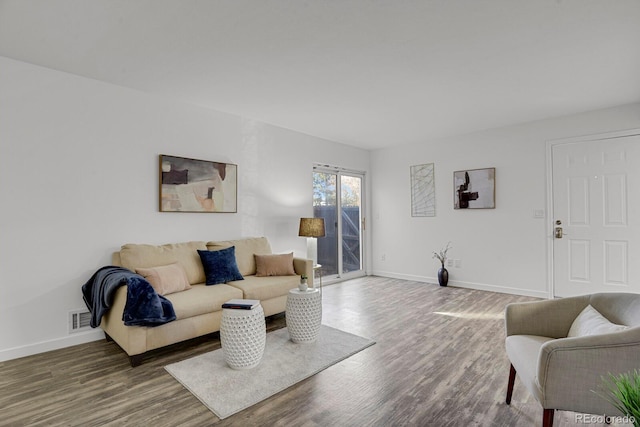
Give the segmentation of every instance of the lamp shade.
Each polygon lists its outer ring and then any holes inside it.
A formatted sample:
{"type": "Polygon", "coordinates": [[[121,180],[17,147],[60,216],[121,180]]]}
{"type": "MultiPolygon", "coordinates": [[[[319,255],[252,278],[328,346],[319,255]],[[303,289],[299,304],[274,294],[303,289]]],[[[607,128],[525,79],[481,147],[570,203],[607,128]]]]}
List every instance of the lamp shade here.
{"type": "Polygon", "coordinates": [[[325,237],[325,226],[323,218],[301,218],[299,228],[299,236],[306,237],[325,237]]]}

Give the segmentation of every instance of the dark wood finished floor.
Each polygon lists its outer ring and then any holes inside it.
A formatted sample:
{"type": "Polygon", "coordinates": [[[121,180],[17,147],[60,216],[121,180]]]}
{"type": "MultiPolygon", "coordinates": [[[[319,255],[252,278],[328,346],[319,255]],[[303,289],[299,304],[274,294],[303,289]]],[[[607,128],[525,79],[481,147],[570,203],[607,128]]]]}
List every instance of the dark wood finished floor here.
{"type": "MultiPolygon", "coordinates": [[[[506,304],[532,298],[375,277],[368,277],[323,287],[323,324],[376,340],[377,344],[268,399],[225,420],[220,420],[163,369],[165,365],[219,348],[218,334],[155,352],[144,360],[141,366],[131,368],[127,357],[113,342],[99,341],[29,357],[0,363],[0,426],[13,426],[289,426],[532,426],[541,424],[542,409],[517,380],[511,406],[504,403],[509,367],[504,350],[503,310],[506,304]]],[[[576,425],[573,413],[558,412],[555,421],[555,426],[576,425]]],[[[267,322],[270,329],[284,327],[284,318],[280,316],[267,322]]]]}

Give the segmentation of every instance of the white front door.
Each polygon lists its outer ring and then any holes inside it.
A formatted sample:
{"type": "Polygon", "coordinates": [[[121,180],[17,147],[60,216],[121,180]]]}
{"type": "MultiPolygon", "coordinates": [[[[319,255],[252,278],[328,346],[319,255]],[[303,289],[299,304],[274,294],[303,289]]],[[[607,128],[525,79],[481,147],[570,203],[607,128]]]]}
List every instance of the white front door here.
{"type": "Polygon", "coordinates": [[[640,135],[636,134],[552,145],[553,241],[553,282],[554,296],[563,297],[599,292],[640,292],[640,135]]]}

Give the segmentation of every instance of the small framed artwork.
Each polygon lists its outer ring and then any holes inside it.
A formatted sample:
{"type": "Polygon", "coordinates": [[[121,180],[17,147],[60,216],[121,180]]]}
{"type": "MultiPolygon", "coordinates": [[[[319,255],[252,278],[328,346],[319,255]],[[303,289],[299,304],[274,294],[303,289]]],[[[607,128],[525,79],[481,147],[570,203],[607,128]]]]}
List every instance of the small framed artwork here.
{"type": "Polygon", "coordinates": [[[163,155],[159,155],[160,171],[160,183],[159,208],[161,212],[214,212],[237,213],[237,165],[233,164],[163,155]]]}
{"type": "Polygon", "coordinates": [[[495,168],[486,168],[482,169],[478,169],[458,171],[454,171],[454,209],[491,209],[495,208],[495,168]]]}
{"type": "Polygon", "coordinates": [[[435,197],[434,174],[434,163],[410,166],[411,188],[411,215],[414,217],[435,217],[435,197]]]}

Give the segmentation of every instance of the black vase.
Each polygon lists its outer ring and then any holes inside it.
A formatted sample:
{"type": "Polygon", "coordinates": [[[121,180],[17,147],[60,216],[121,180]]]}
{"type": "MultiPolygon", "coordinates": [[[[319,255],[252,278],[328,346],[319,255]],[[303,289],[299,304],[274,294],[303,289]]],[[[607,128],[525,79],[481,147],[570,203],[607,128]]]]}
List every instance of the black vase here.
{"type": "Polygon", "coordinates": [[[444,266],[442,266],[438,271],[438,279],[440,286],[447,286],[448,280],[448,272],[444,266]]]}

